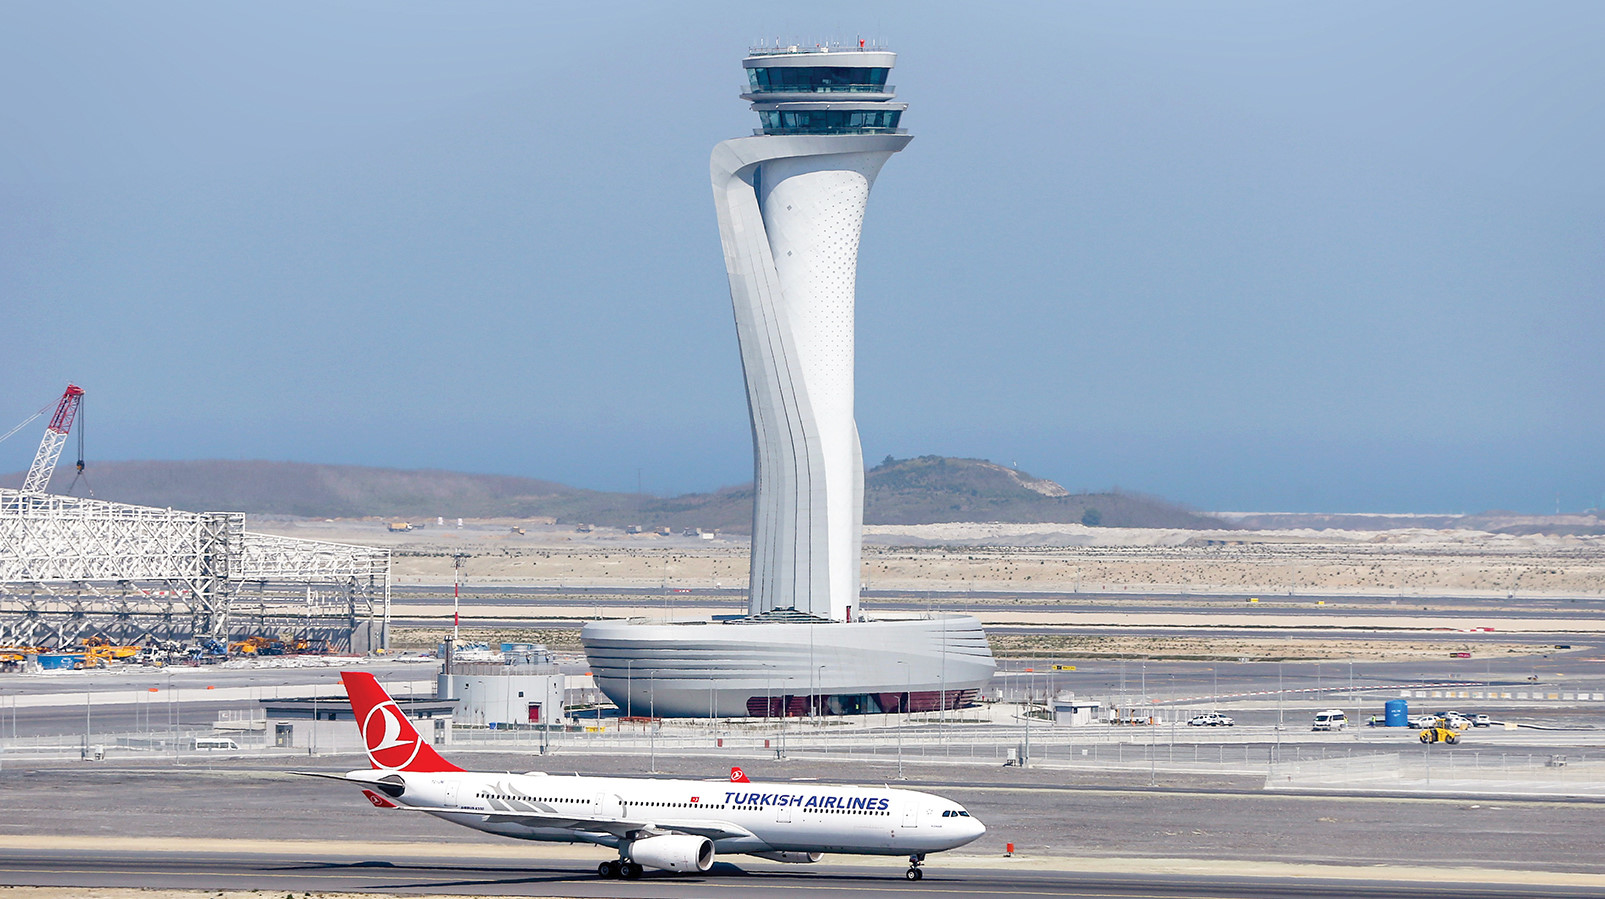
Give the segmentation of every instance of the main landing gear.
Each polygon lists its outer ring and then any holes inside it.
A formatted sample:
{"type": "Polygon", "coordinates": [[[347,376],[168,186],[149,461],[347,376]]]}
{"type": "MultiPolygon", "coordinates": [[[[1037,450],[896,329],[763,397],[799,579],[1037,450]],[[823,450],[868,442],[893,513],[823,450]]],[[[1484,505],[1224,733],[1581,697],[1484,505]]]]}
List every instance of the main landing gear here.
{"type": "Polygon", "coordinates": [[[906,880],[914,881],[918,881],[922,879],[923,873],[920,866],[924,859],[924,854],[914,854],[909,857],[910,866],[905,873],[906,880]]]}
{"type": "Polygon", "coordinates": [[[618,861],[605,861],[599,864],[598,869],[599,878],[606,879],[620,878],[628,880],[635,880],[641,878],[644,868],[639,864],[622,859],[618,861]]]}

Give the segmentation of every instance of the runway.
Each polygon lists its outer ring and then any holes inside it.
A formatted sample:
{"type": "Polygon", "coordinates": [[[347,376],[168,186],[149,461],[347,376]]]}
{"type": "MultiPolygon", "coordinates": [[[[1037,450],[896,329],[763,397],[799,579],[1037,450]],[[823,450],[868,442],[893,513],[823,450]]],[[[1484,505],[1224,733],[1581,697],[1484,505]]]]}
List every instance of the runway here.
{"type": "Polygon", "coordinates": [[[0,849],[0,885],[89,888],[106,887],[207,891],[361,892],[385,895],[436,895],[570,897],[875,897],[895,895],[989,897],[1264,897],[1278,899],[1319,894],[1407,899],[1436,896],[1483,898],[1598,895],[1601,885],[1597,877],[1559,879],[1508,872],[1503,883],[1472,879],[1465,870],[1333,870],[1321,877],[1308,866],[1274,866],[1259,876],[1177,873],[1174,864],[1157,864],[1152,872],[1110,873],[1103,858],[1089,870],[1077,870],[1074,859],[1010,859],[985,867],[931,858],[923,881],[905,881],[899,860],[796,866],[718,862],[709,874],[689,876],[650,872],[636,882],[597,879],[591,857],[604,857],[594,849],[566,849],[572,858],[557,858],[552,847],[536,847],[528,860],[413,854],[419,844],[396,844],[392,856],[234,848],[197,853],[155,850],[0,849]]]}

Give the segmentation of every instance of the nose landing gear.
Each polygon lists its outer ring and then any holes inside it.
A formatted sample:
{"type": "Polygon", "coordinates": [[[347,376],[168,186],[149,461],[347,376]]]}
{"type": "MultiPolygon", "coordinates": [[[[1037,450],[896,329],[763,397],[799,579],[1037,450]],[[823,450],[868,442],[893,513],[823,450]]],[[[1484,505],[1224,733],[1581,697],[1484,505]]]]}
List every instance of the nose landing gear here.
{"type": "Polygon", "coordinates": [[[923,873],[920,866],[924,859],[924,854],[914,854],[909,857],[910,866],[905,873],[906,880],[914,881],[918,881],[922,879],[923,873]]]}

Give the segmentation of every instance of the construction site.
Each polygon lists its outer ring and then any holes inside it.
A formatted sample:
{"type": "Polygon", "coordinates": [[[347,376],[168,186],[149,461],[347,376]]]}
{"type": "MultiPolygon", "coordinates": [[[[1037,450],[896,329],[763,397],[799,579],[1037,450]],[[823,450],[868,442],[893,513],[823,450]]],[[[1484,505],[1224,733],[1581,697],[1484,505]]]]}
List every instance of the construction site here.
{"type": "MultiPolygon", "coordinates": [[[[46,492],[83,403],[85,391],[70,383],[55,406],[21,489],[0,489],[0,664],[10,669],[86,668],[128,661],[150,664],[207,664],[235,656],[338,652],[365,653],[385,648],[389,619],[389,550],[248,532],[243,511],[180,511],[46,492]]],[[[52,410],[48,405],[0,437],[1,442],[52,410]]],[[[76,476],[68,493],[80,483],[84,468],[81,428],[76,476]]]]}

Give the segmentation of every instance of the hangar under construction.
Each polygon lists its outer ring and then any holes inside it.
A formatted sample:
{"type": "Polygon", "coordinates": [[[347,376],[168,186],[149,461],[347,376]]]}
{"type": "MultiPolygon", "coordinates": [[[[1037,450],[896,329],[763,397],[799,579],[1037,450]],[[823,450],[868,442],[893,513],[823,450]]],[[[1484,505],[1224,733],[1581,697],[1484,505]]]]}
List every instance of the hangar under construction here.
{"type": "Polygon", "coordinates": [[[70,384],[60,401],[21,490],[0,489],[0,646],[61,648],[94,636],[125,644],[210,639],[223,645],[236,636],[288,635],[305,644],[358,653],[384,648],[389,635],[389,550],[247,532],[242,512],[192,512],[44,493],[84,392],[70,384]]]}
{"type": "Polygon", "coordinates": [[[311,641],[326,641],[329,648],[360,653],[385,647],[388,627],[389,550],[246,532],[243,512],[191,512],[56,495],[0,490],[0,645],[62,647],[93,634],[130,644],[149,639],[182,640],[287,633],[311,641]]]}

